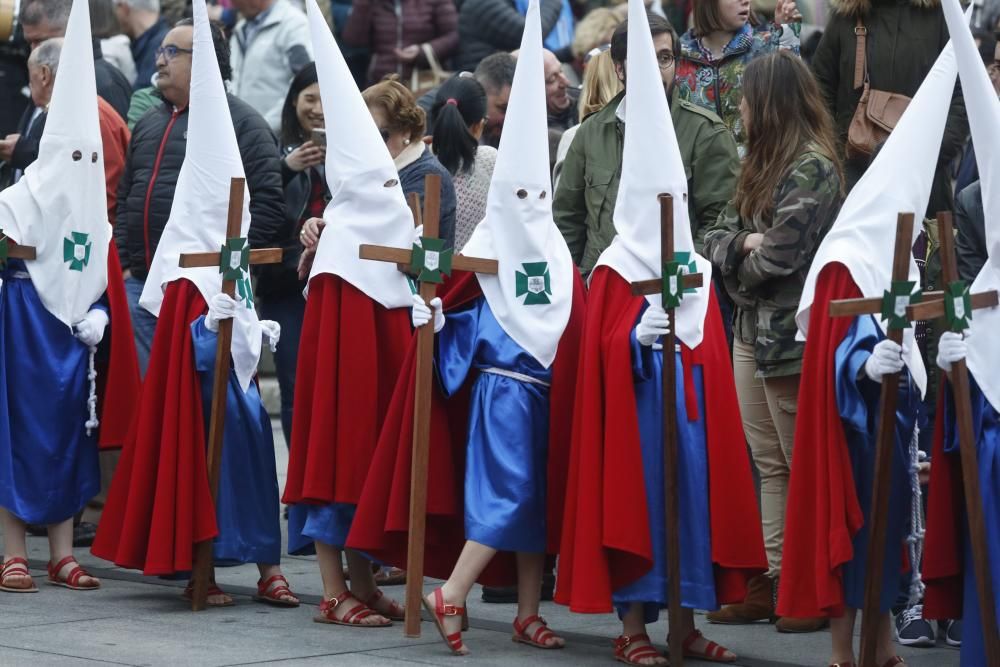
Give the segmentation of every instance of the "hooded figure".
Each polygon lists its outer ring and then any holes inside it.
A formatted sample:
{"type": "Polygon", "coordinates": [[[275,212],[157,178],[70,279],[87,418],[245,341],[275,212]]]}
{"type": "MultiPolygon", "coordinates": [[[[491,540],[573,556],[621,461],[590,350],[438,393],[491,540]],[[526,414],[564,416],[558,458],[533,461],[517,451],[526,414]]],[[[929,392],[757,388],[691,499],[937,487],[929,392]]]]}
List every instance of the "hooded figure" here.
{"type": "MultiPolygon", "coordinates": [[[[643,628],[667,603],[663,463],[662,334],[666,333],[666,317],[659,294],[645,298],[630,295],[630,282],[655,278],[664,271],[660,249],[660,192],[673,195],[675,259],[689,271],[702,273],[704,287],[686,291],[674,315],[677,329],[676,371],[682,606],[709,610],[744,596],[748,578],[766,569],[759,519],[743,437],[725,335],[711,285],[711,265],[694,251],[687,216],[687,181],[661,83],[656,53],[642,1],[629,3],[627,75],[630,83],[625,126],[621,184],[614,215],[617,236],[601,255],[591,279],[576,401],[570,469],[556,601],[582,613],[604,613],[616,606],[626,629],[615,645],[616,659],[638,661],[658,655],[643,628]]],[[[700,637],[688,610],[683,628],[686,654],[736,659],[724,649],[700,637]]]]}
{"type": "MultiPolygon", "coordinates": [[[[463,250],[463,254],[497,259],[499,272],[496,276],[463,274],[446,282],[441,299],[432,301],[432,310],[416,295],[413,316],[416,327],[434,319],[437,383],[432,401],[430,466],[428,478],[427,575],[471,582],[480,577],[485,583],[510,583],[513,575],[512,558],[492,558],[496,552],[517,552],[520,584],[540,592],[543,557],[558,547],[577,346],[583,303],[582,284],[551,215],[551,183],[548,171],[541,33],[538,2],[531,0],[509,104],[507,125],[493,174],[486,215],[463,250]]],[[[416,344],[412,344],[382,432],[347,544],[385,561],[401,565],[405,559],[416,344]]],[[[547,649],[564,645],[537,615],[538,597],[521,596],[514,638],[547,649]]],[[[464,653],[457,616],[445,618],[444,603],[460,609],[468,592],[448,581],[451,597],[443,599],[440,589],[424,600],[453,653],[464,653]]]]}
{"type": "MultiPolygon", "coordinates": [[[[21,181],[0,193],[0,421],[0,505],[4,509],[7,562],[0,578],[0,590],[33,590],[24,559],[24,522],[50,526],[50,536],[72,530],[72,518],[100,489],[97,443],[121,446],[132,415],[139,376],[117,255],[110,251],[111,230],[106,209],[103,153],[90,36],[89,10],[86,2],[75,2],[70,12],[62,56],[36,161],[27,168],[21,181]],[[99,436],[93,429],[98,425],[93,369],[96,356],[110,397],[103,404],[114,408],[104,416],[99,436]],[[35,260],[7,259],[9,242],[35,248],[35,260]],[[111,343],[100,346],[110,319],[111,343]]],[[[100,584],[80,570],[70,552],[52,554],[49,577],[70,588],[95,588],[100,584]]]]}
{"type": "MultiPolygon", "coordinates": [[[[120,462],[92,551],[97,556],[153,576],[190,571],[195,544],[213,538],[216,562],[257,562],[261,575],[257,598],[283,606],[298,606],[279,570],[281,543],[277,480],[271,426],[253,378],[260,352],[262,331],[274,348],[281,332],[276,323],[256,320],[247,266],[240,263],[245,237],[235,243],[225,238],[230,179],[245,175],[213,46],[204,0],[195,0],[190,115],[186,156],[180,172],[169,221],[157,249],[140,304],[159,317],[137,423],[120,462]],[[208,482],[205,450],[211,410],[218,323],[233,317],[232,370],[229,374],[219,488],[213,504],[208,482]],[[239,269],[238,301],[222,294],[220,268],[181,269],[178,264],[180,254],[217,250],[225,245],[232,253],[222,252],[224,267],[239,269]]],[[[228,597],[213,587],[208,605],[232,604],[228,597]]],[[[248,199],[244,196],[241,232],[244,237],[249,227],[248,199]]]]}
{"type": "Polygon", "coordinates": [[[413,304],[408,279],[394,264],[359,259],[359,246],[364,243],[400,247],[409,246],[414,234],[413,216],[405,201],[392,160],[315,0],[306,0],[320,89],[325,109],[336,109],[339,131],[330,134],[326,149],[326,178],[332,197],[324,214],[326,233],[321,237],[312,266],[296,376],[295,417],[283,503],[294,505],[289,516],[289,553],[308,553],[316,545],[324,586],[324,601],[320,607],[319,622],[352,625],[388,625],[389,620],[402,618],[402,608],[376,590],[369,560],[354,551],[348,554],[351,586],[358,598],[351,600],[343,575],[341,554],[410,338],[409,307],[413,304]]]}
{"type": "MultiPolygon", "coordinates": [[[[892,463],[890,497],[880,607],[886,613],[896,599],[911,501],[909,484],[910,446],[927,375],[913,341],[913,329],[905,329],[902,347],[885,338],[886,323],[869,314],[851,318],[832,318],[829,314],[831,300],[881,296],[891,288],[902,303],[921,278],[911,256],[907,288],[891,285],[897,215],[908,212],[920,215],[926,209],[957,70],[953,48],[944,49],[896,127],[861,180],[849,194],[810,267],[796,319],[805,344],[795,438],[796,445],[788,491],[782,574],[779,585],[777,614],[794,618],[832,617],[833,662],[853,661],[852,634],[855,611],[863,606],[869,534],[867,528],[873,483],[882,376],[901,371],[892,463]]],[[[878,646],[879,655],[892,656],[892,643],[878,646]]],[[[914,242],[920,225],[914,225],[914,242]]]]}
{"type": "MultiPolygon", "coordinates": [[[[924,576],[927,586],[923,614],[929,618],[944,619],[963,618],[961,665],[987,665],[978,585],[973,571],[956,421],[950,391],[944,393],[934,440],[926,538],[924,576]]],[[[1000,309],[972,310],[969,322],[971,333],[964,341],[962,333],[944,332],[939,343],[938,366],[950,374],[954,362],[967,356],[973,419],[993,601],[1000,600],[1000,461],[1000,385],[996,377],[1000,358],[995,337],[1000,309]]],[[[1000,134],[1000,104],[979,58],[967,23],[956,0],[944,0],[943,9],[954,44],[979,170],[989,257],[970,289],[973,293],[1000,289],[1000,227],[994,219],[1000,212],[1000,156],[995,142],[1000,134]]]]}

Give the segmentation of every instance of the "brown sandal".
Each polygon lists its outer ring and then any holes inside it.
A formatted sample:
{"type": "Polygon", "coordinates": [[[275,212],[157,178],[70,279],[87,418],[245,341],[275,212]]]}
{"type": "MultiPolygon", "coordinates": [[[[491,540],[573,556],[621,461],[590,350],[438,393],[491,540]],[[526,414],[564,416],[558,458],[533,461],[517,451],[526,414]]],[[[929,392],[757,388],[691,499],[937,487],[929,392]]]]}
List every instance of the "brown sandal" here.
{"type": "Polygon", "coordinates": [[[33,580],[29,572],[27,559],[16,557],[0,563],[0,591],[15,593],[37,593],[38,589],[33,580]],[[22,580],[21,585],[15,585],[8,580],[12,577],[26,577],[26,580],[22,580]]]}
{"type": "Polygon", "coordinates": [[[368,607],[365,603],[354,597],[349,590],[333,598],[323,600],[319,606],[320,614],[314,617],[314,622],[328,624],[340,625],[361,628],[367,628],[386,627],[392,625],[392,621],[388,619],[383,623],[362,623],[362,621],[374,615],[382,615],[368,607]],[[348,600],[355,600],[358,604],[345,613],[343,619],[338,619],[334,614],[336,608],[348,600]]]}
{"type": "Polygon", "coordinates": [[[78,591],[97,590],[101,585],[99,580],[88,573],[79,565],[74,556],[71,555],[64,558],[56,565],[52,565],[51,560],[48,564],[48,583],[78,591]],[[74,566],[64,578],[58,575],[64,567],[70,564],[74,564],[74,566]],[[92,579],[93,583],[86,585],[81,585],[79,582],[82,577],[88,577],[92,579]]]}
{"type": "Polygon", "coordinates": [[[377,613],[393,621],[401,621],[405,620],[405,609],[398,601],[391,599],[385,597],[382,591],[377,589],[368,599],[363,601],[365,605],[377,613]],[[376,606],[384,597],[388,602],[388,611],[379,610],[376,606]]]}
{"type": "Polygon", "coordinates": [[[663,665],[667,664],[665,657],[653,645],[647,633],[631,635],[622,635],[614,640],[614,660],[630,665],[645,667],[653,667],[657,664],[663,665]],[[639,661],[649,658],[661,658],[661,663],[644,663],[639,661]],[[636,646],[636,642],[650,642],[641,646],[636,646]]]}
{"type": "Polygon", "coordinates": [[[546,621],[540,615],[533,615],[520,622],[516,617],[513,622],[514,633],[512,637],[512,641],[526,644],[543,649],[562,649],[566,644],[548,643],[553,639],[561,639],[560,636],[548,628],[546,621]],[[535,623],[541,624],[529,638],[527,632],[528,628],[535,623]]]}
{"type": "Polygon", "coordinates": [[[276,574],[265,580],[259,580],[257,587],[258,591],[256,595],[252,596],[252,600],[276,606],[292,608],[300,606],[300,601],[290,590],[287,579],[281,574],[276,574]],[[274,583],[280,584],[271,588],[274,583]]]}

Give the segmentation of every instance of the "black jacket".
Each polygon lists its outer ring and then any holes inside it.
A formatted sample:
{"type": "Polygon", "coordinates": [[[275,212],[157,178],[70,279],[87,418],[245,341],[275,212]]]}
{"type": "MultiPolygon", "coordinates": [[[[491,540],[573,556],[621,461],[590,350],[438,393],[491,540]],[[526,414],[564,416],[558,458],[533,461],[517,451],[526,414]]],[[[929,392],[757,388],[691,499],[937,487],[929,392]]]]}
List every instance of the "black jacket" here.
{"type": "Polygon", "coordinates": [[[15,171],[24,169],[37,159],[40,139],[47,119],[47,112],[43,111],[31,126],[28,133],[28,127],[35,109],[33,105],[28,107],[22,115],[17,127],[17,132],[20,136],[15,146],[10,160],[4,163],[0,163],[0,190],[12,185],[15,171]]]}
{"type": "Polygon", "coordinates": [[[988,251],[985,230],[984,213],[980,181],[976,181],[958,193],[956,197],[955,213],[956,239],[956,250],[959,275],[961,279],[970,283],[975,279],[988,259],[988,251]]]}
{"type": "Polygon", "coordinates": [[[126,77],[115,66],[104,60],[99,39],[95,38],[93,42],[93,50],[95,62],[95,76],[97,93],[116,110],[123,120],[127,120],[128,113],[132,92],[132,87],[126,77]]]}
{"type": "MultiPolygon", "coordinates": [[[[144,279],[170,213],[176,183],[186,150],[187,109],[178,112],[164,100],[149,110],[135,125],[126,156],[125,167],[119,184],[116,221],[114,237],[123,269],[130,270],[135,278],[144,279]]],[[[251,226],[248,240],[252,247],[268,247],[280,242],[288,233],[284,210],[277,140],[260,114],[238,98],[228,96],[229,106],[246,174],[250,197],[251,226]]]]}
{"type": "MultiPolygon", "coordinates": [[[[519,48],[526,19],[517,9],[513,0],[464,0],[460,7],[458,20],[459,42],[459,50],[455,62],[455,69],[473,72],[481,60],[496,52],[509,52],[519,48]]],[[[557,23],[562,11],[562,0],[541,0],[540,8],[543,37],[548,35],[557,23]]]]}

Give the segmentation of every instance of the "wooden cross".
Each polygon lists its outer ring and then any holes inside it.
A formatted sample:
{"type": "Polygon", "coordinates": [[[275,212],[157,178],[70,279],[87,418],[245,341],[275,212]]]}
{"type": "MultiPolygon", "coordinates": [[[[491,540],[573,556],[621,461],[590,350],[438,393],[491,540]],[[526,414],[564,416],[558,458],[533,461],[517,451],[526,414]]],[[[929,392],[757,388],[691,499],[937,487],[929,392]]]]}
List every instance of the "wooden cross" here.
{"type": "Polygon", "coordinates": [[[669,663],[677,667],[683,664],[683,636],[679,630],[682,626],[680,570],[680,522],[677,468],[678,456],[677,432],[675,335],[675,309],[680,303],[686,289],[702,287],[704,277],[699,273],[684,273],[687,264],[677,264],[674,247],[673,197],[669,194],[660,194],[661,260],[664,270],[659,278],[631,283],[631,291],[634,296],[661,294],[669,323],[669,333],[662,337],[663,353],[662,371],[664,476],[668,594],[668,624],[674,631],[669,634],[669,663]]]}
{"type": "MultiPolygon", "coordinates": [[[[1000,666],[1000,638],[998,634],[980,485],[978,459],[973,423],[966,360],[954,362],[949,377],[953,392],[958,433],[973,564],[977,585],[987,664],[1000,666]]],[[[966,329],[975,309],[998,306],[998,293],[994,290],[970,295],[966,284],[959,280],[955,250],[952,218],[949,212],[937,214],[939,228],[942,277],[947,287],[944,297],[940,300],[918,304],[911,308],[920,320],[945,317],[949,330],[961,333],[966,329]]]]}
{"type": "MultiPolygon", "coordinates": [[[[226,236],[227,242],[220,252],[180,254],[179,267],[186,268],[219,267],[223,274],[222,293],[234,298],[236,291],[236,280],[225,276],[227,268],[246,270],[250,264],[273,264],[281,261],[283,251],[279,248],[248,251],[248,259],[243,263],[238,249],[234,251],[230,245],[244,247],[247,240],[240,238],[245,182],[245,178],[232,178],[230,190],[226,236]],[[227,256],[235,258],[235,264],[222,266],[223,259],[227,256]]],[[[207,469],[211,495],[214,503],[217,495],[221,468],[220,464],[223,438],[233,330],[233,319],[226,319],[219,322],[214,372],[210,422],[207,441],[207,469]]],[[[197,544],[193,576],[192,611],[200,611],[206,609],[209,584],[213,570],[213,538],[197,544]]]]}
{"type": "MultiPolygon", "coordinates": [[[[434,332],[433,319],[417,330],[417,337],[411,477],[404,634],[408,637],[420,637],[420,615],[423,582],[431,402],[433,387],[433,352],[434,332]]],[[[466,271],[484,274],[498,274],[498,261],[457,255],[452,257],[452,250],[444,247],[444,242],[438,238],[440,215],[440,175],[427,175],[425,181],[424,211],[421,217],[418,195],[411,193],[409,202],[416,225],[424,224],[422,248],[398,248],[366,244],[360,245],[359,254],[361,259],[396,263],[400,270],[415,269],[420,283],[419,295],[426,304],[435,297],[437,284],[452,271],[466,271]]]]}
{"type": "Polygon", "coordinates": [[[8,259],[36,260],[36,248],[32,246],[19,245],[15,243],[0,230],[0,269],[4,268],[8,259]]]}

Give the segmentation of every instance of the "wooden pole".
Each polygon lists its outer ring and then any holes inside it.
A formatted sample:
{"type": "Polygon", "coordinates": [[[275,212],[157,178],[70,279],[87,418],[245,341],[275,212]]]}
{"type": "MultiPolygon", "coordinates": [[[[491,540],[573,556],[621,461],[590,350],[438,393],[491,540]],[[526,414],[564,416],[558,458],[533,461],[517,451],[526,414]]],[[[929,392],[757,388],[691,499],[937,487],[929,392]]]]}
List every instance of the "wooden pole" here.
{"type": "MultiPolygon", "coordinates": [[[[861,634],[861,667],[878,667],[876,660],[880,624],[882,617],[880,606],[887,525],[888,504],[891,487],[892,456],[896,437],[896,411],[899,388],[899,372],[883,376],[882,381],[876,444],[876,461],[869,522],[869,540],[867,554],[867,566],[861,634]]],[[[909,262],[912,251],[912,233],[915,216],[911,213],[899,213],[893,260],[892,278],[894,282],[907,280],[909,272],[909,262]]],[[[888,339],[901,345],[903,340],[903,330],[890,328],[887,333],[888,339]]]]}
{"type": "MultiPolygon", "coordinates": [[[[207,446],[207,469],[211,495],[214,504],[217,496],[221,467],[220,463],[222,450],[233,330],[233,319],[226,319],[219,322],[213,382],[212,404],[207,446]]],[[[213,538],[197,544],[193,580],[192,611],[203,611],[207,605],[208,590],[214,569],[213,556],[213,538]]],[[[230,191],[226,239],[240,237],[245,182],[244,178],[232,178],[230,191]]],[[[222,292],[231,297],[235,297],[235,280],[222,280],[222,292]]]]}
{"type": "MultiPolygon", "coordinates": [[[[968,375],[966,361],[963,359],[953,363],[949,378],[954,396],[954,404],[959,437],[966,509],[968,518],[974,571],[976,579],[987,665],[1000,665],[1000,641],[995,610],[992,581],[979,474],[978,454],[973,422],[968,375]]],[[[959,280],[956,260],[952,219],[950,213],[938,213],[942,275],[946,285],[959,280]]]]}

